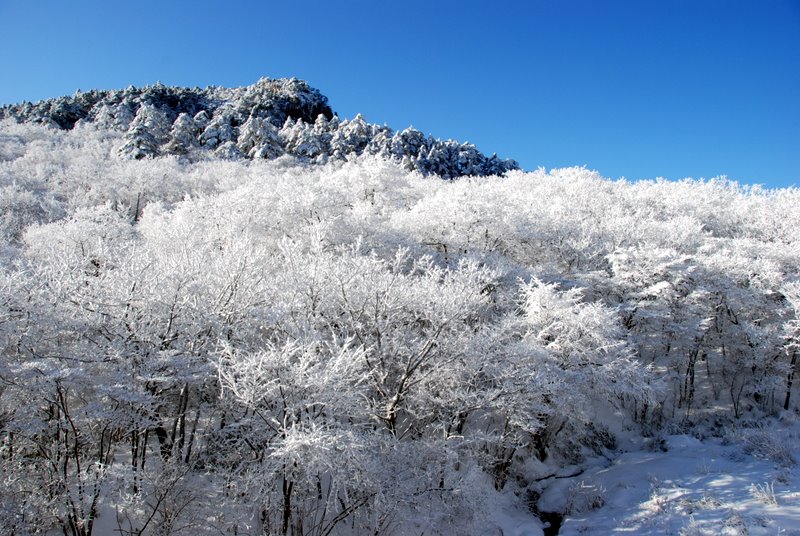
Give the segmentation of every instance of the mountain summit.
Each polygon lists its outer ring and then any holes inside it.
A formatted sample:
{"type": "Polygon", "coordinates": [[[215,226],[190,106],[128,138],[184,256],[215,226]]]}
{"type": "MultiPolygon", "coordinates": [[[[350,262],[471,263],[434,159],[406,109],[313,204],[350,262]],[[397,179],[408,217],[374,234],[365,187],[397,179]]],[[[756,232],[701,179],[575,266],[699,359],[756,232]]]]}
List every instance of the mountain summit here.
{"type": "Polygon", "coordinates": [[[0,119],[11,118],[19,122],[44,123],[60,129],[72,129],[83,123],[91,123],[98,127],[125,132],[124,141],[116,151],[121,158],[141,159],[167,155],[178,155],[192,160],[213,157],[232,159],[274,158],[287,154],[304,161],[319,163],[366,153],[379,155],[402,162],[405,168],[449,179],[466,175],[481,176],[501,174],[520,167],[515,161],[485,156],[473,144],[432,138],[413,128],[395,132],[386,126],[368,123],[359,115],[352,119],[341,120],[334,114],[325,96],[302,80],[262,78],[253,85],[237,88],[210,87],[203,89],[165,86],[159,83],[143,88],[130,87],[123,90],[95,90],[38,102],[0,107],[0,119]]]}

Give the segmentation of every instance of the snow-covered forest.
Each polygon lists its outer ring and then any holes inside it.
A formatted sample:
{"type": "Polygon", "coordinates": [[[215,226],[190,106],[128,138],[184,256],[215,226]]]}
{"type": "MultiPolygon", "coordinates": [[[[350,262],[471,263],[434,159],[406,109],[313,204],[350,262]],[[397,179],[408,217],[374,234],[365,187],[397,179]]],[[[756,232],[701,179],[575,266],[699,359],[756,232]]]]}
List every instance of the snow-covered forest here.
{"type": "Polygon", "coordinates": [[[624,448],[667,449],[676,433],[714,439],[762,454],[782,470],[771,496],[795,478],[793,449],[770,431],[796,424],[799,395],[794,377],[800,334],[800,191],[748,188],[726,180],[614,182],[584,168],[521,172],[513,161],[484,156],[474,146],[336,117],[320,94],[297,80],[263,80],[250,88],[190,90],[162,87],[83,93],[66,99],[2,108],[0,143],[0,521],[7,534],[128,535],[208,534],[279,535],[502,533],[511,517],[530,534],[541,533],[536,518],[551,510],[574,515],[603,505],[602,493],[588,484],[562,492],[571,499],[551,508],[557,478],[595,459],[614,459],[624,448]]]}
{"type": "Polygon", "coordinates": [[[231,159],[268,159],[287,154],[306,162],[323,163],[368,153],[399,161],[407,169],[449,178],[467,175],[481,176],[499,174],[519,167],[515,161],[499,159],[495,154],[488,158],[472,144],[434,138],[410,127],[396,133],[390,127],[367,123],[361,115],[341,121],[330,108],[326,96],[299,79],[262,79],[253,85],[234,89],[217,87],[188,89],[157,85],[139,89],[133,86],[125,90],[77,92],[74,96],[1,107],[0,118],[12,118],[19,122],[32,122],[66,130],[89,123],[99,128],[125,132],[124,141],[115,150],[123,158],[141,159],[164,155],[178,155],[186,159],[212,158],[231,159]]]}

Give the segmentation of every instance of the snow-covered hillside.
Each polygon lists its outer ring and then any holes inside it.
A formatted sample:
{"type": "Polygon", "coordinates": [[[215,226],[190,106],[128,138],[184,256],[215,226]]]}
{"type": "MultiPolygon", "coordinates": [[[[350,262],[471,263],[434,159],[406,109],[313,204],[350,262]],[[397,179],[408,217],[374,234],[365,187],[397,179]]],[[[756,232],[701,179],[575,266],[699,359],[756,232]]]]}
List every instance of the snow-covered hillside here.
{"type": "MultiPolygon", "coordinates": [[[[563,533],[779,533],[798,522],[796,453],[798,396],[794,374],[800,330],[800,191],[766,191],[721,180],[614,182],[581,168],[442,180],[399,156],[364,150],[318,159],[289,152],[269,158],[216,158],[207,149],[168,155],[166,134],[151,156],[128,159],[130,132],[82,118],[69,128],[6,119],[0,125],[0,524],[13,534],[128,534],[542,534],[542,520],[561,521],[563,533]]],[[[238,125],[238,152],[245,127],[238,125]]]]}
{"type": "Polygon", "coordinates": [[[656,445],[650,443],[648,448],[625,452],[604,463],[597,463],[576,477],[543,483],[545,490],[538,504],[543,509],[568,513],[558,534],[575,536],[583,534],[626,534],[649,535],[679,534],[689,536],[714,535],[753,535],[800,534],[800,476],[795,468],[798,436],[797,417],[792,416],[776,425],[752,429],[733,428],[725,437],[702,440],[686,435],[666,436],[656,445]]]}
{"type": "Polygon", "coordinates": [[[210,87],[205,89],[173,87],[160,85],[121,90],[77,92],[74,96],[0,107],[0,120],[7,118],[19,122],[43,124],[62,129],[91,124],[102,129],[125,133],[115,150],[124,158],[139,159],[173,154],[191,160],[206,158],[239,159],[271,159],[286,154],[308,162],[323,163],[329,160],[341,160],[367,153],[397,160],[407,169],[447,178],[501,174],[519,167],[515,161],[485,156],[473,144],[433,138],[413,128],[395,132],[390,127],[367,123],[361,116],[340,120],[329,107],[327,98],[303,81],[295,79],[275,79],[263,78],[253,85],[239,88],[210,87]]]}

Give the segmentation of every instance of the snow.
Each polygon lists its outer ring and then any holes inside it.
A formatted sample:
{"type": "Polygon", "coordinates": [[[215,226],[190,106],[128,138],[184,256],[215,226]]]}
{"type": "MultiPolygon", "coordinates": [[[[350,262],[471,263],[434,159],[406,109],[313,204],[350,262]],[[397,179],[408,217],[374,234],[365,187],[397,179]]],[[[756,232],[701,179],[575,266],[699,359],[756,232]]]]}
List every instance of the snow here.
{"type": "MultiPolygon", "coordinates": [[[[185,534],[301,533],[332,534],[582,534],[788,534],[800,528],[798,458],[800,384],[790,375],[800,348],[799,190],[751,194],[727,183],[622,184],[580,168],[449,182],[424,178],[396,160],[372,155],[361,121],[304,122],[297,132],[307,158],[317,149],[302,137],[317,131],[334,146],[330,124],[339,125],[342,159],[317,166],[289,154],[271,162],[243,160],[241,152],[282,153],[277,125],[223,121],[225,110],[191,121],[188,107],[181,122],[189,130],[166,146],[200,152],[198,131],[216,128],[214,147],[241,160],[184,160],[164,155],[163,140],[133,137],[131,149],[154,152],[140,160],[118,159],[116,149],[126,136],[85,124],[68,131],[2,122],[0,139],[29,139],[24,151],[11,142],[0,174],[0,373],[4,379],[0,401],[0,523],[5,533],[32,534],[90,520],[88,504],[101,509],[94,533],[169,534],[188,523],[185,534]]],[[[429,162],[460,162],[456,145],[434,153],[413,143],[430,139],[406,130],[408,144],[429,162]]],[[[147,107],[137,121],[147,133],[147,107]]]]}
{"type": "Polygon", "coordinates": [[[487,530],[485,534],[501,534],[504,536],[539,536],[543,535],[542,525],[536,518],[532,518],[531,514],[517,508],[510,506],[497,509],[491,516],[487,525],[495,530],[487,530]]]}
{"type": "MultiPolygon", "coordinates": [[[[565,536],[593,534],[618,534],[661,535],[666,534],[699,535],[706,534],[737,535],[800,534],[800,474],[795,466],[765,458],[748,446],[745,435],[739,442],[715,438],[702,440],[686,435],[666,436],[663,446],[667,451],[640,450],[623,453],[609,465],[598,462],[594,467],[571,479],[560,479],[546,488],[538,503],[540,511],[566,511],[580,490],[594,490],[602,493],[602,506],[591,511],[568,513],[558,534],[565,536]]],[[[777,423],[763,437],[771,437],[778,447],[797,440],[797,425],[786,428],[777,423]]]]}

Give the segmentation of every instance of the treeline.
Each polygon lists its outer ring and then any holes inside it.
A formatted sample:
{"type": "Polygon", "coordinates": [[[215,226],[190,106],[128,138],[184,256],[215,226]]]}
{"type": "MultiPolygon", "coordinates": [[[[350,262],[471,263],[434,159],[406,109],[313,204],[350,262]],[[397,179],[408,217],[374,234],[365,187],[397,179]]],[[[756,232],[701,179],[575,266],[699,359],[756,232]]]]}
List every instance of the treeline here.
{"type": "Polygon", "coordinates": [[[193,160],[204,158],[247,159],[270,159],[287,154],[309,162],[323,163],[330,159],[341,160],[367,153],[397,160],[407,169],[447,178],[494,175],[518,168],[517,162],[484,155],[472,144],[434,138],[412,128],[396,132],[388,127],[367,123],[360,115],[351,120],[340,120],[329,107],[326,97],[299,79],[262,79],[253,85],[234,89],[216,87],[187,89],[160,85],[122,90],[78,92],[74,96],[0,107],[0,119],[8,118],[19,122],[45,124],[62,129],[72,129],[77,125],[90,123],[100,128],[126,133],[116,153],[124,158],[139,159],[168,155],[176,155],[193,160]]]}

